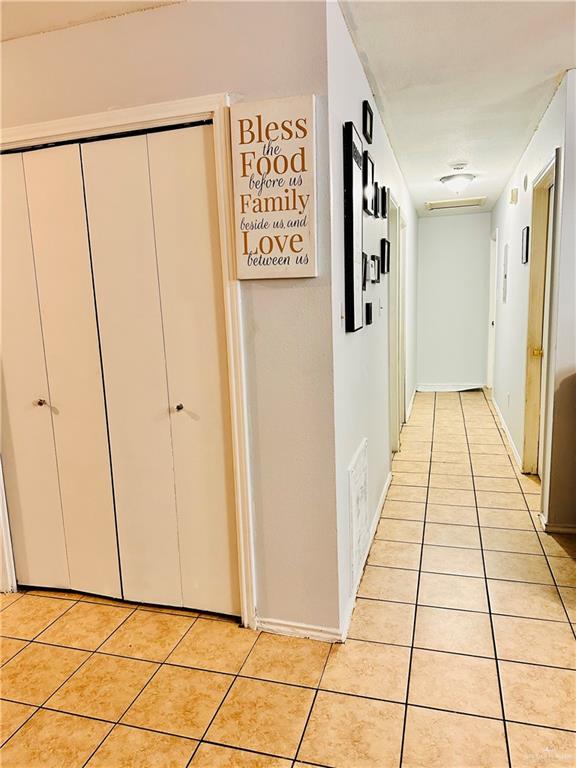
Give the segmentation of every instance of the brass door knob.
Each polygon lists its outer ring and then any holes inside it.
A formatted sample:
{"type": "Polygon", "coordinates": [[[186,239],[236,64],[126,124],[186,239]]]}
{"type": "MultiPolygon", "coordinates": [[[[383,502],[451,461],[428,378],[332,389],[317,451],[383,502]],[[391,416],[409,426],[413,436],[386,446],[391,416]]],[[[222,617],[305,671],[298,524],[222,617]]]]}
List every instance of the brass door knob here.
{"type": "Polygon", "coordinates": [[[176,411],[182,411],[184,409],[184,405],[182,403],[178,403],[176,406],[176,411]]]}

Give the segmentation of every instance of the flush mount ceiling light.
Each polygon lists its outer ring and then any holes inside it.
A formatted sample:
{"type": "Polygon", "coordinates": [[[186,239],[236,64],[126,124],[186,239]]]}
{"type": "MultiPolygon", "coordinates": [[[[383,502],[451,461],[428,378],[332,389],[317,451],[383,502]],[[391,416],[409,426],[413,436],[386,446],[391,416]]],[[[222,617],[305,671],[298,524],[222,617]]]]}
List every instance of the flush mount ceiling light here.
{"type": "Polygon", "coordinates": [[[444,184],[449,189],[456,194],[460,194],[476,177],[474,174],[466,173],[456,173],[440,178],[440,182],[444,184]]]}

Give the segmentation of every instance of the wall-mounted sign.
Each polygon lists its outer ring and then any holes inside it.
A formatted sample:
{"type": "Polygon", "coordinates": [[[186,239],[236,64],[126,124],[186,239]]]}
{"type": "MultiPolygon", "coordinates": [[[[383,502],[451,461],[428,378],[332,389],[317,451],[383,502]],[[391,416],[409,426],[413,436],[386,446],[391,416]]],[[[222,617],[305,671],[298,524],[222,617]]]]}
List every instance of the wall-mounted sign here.
{"type": "Polygon", "coordinates": [[[231,131],[233,164],[237,279],[316,277],[316,208],[314,96],[304,96],[253,103],[239,103],[231,107],[231,131]]]}

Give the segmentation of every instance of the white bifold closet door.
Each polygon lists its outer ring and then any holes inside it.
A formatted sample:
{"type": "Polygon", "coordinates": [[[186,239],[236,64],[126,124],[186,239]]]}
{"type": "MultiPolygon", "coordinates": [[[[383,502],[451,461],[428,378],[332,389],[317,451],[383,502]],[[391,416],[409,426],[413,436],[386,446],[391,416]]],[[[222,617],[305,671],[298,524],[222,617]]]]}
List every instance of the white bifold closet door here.
{"type": "Polygon", "coordinates": [[[82,146],[87,204],[108,411],[124,594],[131,599],[238,614],[239,598],[222,288],[211,126],[204,126],[89,143],[82,146]]]}
{"type": "Polygon", "coordinates": [[[6,326],[3,330],[6,347],[4,362],[7,424],[3,422],[3,453],[5,443],[9,460],[7,493],[19,583],[65,587],[119,597],[121,592],[104,397],[79,148],[75,144],[4,157],[5,175],[3,228],[7,228],[8,240],[3,247],[3,262],[7,280],[4,289],[6,326]]]}

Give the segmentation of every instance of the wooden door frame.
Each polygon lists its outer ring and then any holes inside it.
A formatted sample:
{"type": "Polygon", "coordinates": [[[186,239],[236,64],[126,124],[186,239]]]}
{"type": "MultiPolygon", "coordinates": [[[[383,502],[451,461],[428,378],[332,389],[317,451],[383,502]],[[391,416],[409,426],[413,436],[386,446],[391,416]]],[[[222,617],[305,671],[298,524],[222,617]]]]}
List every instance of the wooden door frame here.
{"type": "Polygon", "coordinates": [[[241,301],[240,282],[236,279],[235,265],[230,128],[229,108],[233,100],[228,94],[215,94],[130,108],[113,110],[4,129],[0,133],[0,150],[21,150],[34,146],[81,139],[210,119],[213,123],[222,276],[223,286],[229,387],[231,408],[232,445],[239,566],[240,599],[243,625],[256,628],[256,594],[253,527],[253,505],[251,485],[246,378],[244,356],[245,343],[241,318],[241,301]]]}
{"type": "MultiPolygon", "coordinates": [[[[549,200],[549,189],[555,182],[555,173],[556,161],[553,157],[536,177],[532,185],[532,205],[529,252],[529,294],[527,326],[524,426],[524,438],[522,460],[522,472],[529,474],[538,474],[538,455],[541,419],[546,419],[546,410],[541,414],[541,389],[542,357],[536,354],[548,341],[543,338],[545,298],[546,292],[550,295],[550,284],[546,284],[547,239],[549,200]]],[[[550,313],[550,300],[547,306],[550,313]]]]}

